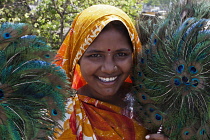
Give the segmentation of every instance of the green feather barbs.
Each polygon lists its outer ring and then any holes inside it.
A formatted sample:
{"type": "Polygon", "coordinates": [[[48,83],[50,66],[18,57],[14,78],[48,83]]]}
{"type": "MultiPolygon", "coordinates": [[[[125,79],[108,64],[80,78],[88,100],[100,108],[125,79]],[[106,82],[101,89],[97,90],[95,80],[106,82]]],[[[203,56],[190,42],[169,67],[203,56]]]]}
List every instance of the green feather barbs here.
{"type": "Polygon", "coordinates": [[[64,118],[66,96],[70,94],[66,74],[61,68],[51,64],[55,54],[44,38],[39,36],[31,35],[32,29],[30,25],[22,23],[5,23],[1,25],[0,32],[0,135],[2,140],[11,140],[22,139],[26,140],[33,139],[41,139],[54,138],[54,127],[60,127],[56,120],[64,118]]]}
{"type": "Polygon", "coordinates": [[[163,126],[163,133],[167,135],[172,139],[178,140],[193,139],[210,139],[210,132],[209,134],[210,127],[209,123],[210,117],[210,91],[210,27],[209,25],[210,19],[189,18],[182,22],[175,18],[171,19],[169,18],[156,25],[153,32],[150,35],[150,39],[148,43],[144,44],[142,52],[138,57],[139,61],[135,68],[133,79],[135,84],[134,91],[137,100],[140,106],[138,111],[139,119],[143,122],[142,124],[153,132],[157,131],[160,126],[163,126]]]}

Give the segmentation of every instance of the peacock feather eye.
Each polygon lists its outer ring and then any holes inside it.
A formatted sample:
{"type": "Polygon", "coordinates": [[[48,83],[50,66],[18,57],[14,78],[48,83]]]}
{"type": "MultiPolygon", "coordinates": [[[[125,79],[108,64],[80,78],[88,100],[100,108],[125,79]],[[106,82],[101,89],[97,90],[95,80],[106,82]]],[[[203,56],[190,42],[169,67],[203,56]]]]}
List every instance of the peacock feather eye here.
{"type": "Polygon", "coordinates": [[[8,39],[12,37],[11,36],[10,33],[4,33],[3,35],[4,39],[8,39]]]}
{"type": "Polygon", "coordinates": [[[130,76],[131,80],[134,80],[135,79],[134,76],[130,76]]]}
{"type": "Polygon", "coordinates": [[[199,79],[195,78],[193,78],[192,81],[192,85],[193,87],[197,87],[199,83],[199,79]]]}
{"type": "Polygon", "coordinates": [[[157,39],[154,39],[154,42],[153,42],[155,46],[157,43],[157,39]]]}
{"type": "Polygon", "coordinates": [[[51,55],[47,54],[46,53],[45,58],[50,58],[50,56],[51,55]]]}
{"type": "Polygon", "coordinates": [[[147,48],[145,51],[146,54],[149,54],[150,52],[149,48],[148,50],[147,48]]]}
{"type": "Polygon", "coordinates": [[[205,128],[204,130],[203,128],[200,132],[200,135],[204,135],[206,132],[205,128]]]}
{"type": "Polygon", "coordinates": [[[158,114],[155,114],[156,121],[157,120],[159,121],[162,120],[162,116],[161,115],[157,113],[158,114]]]}
{"type": "Polygon", "coordinates": [[[142,72],[138,72],[138,76],[142,77],[140,76],[142,76],[142,72]]]}
{"type": "Polygon", "coordinates": [[[174,85],[178,86],[182,84],[181,83],[180,79],[176,78],[174,80],[174,85]]]}
{"type": "Polygon", "coordinates": [[[153,108],[149,108],[150,113],[151,112],[154,112],[156,110],[153,108]]]}
{"type": "Polygon", "coordinates": [[[185,135],[189,135],[191,133],[189,131],[185,131],[184,134],[185,135]]]}
{"type": "Polygon", "coordinates": [[[194,66],[190,66],[189,69],[190,73],[195,74],[198,72],[196,68],[194,66]]]}
{"type": "Polygon", "coordinates": [[[62,86],[59,85],[55,86],[59,89],[62,89],[62,86]]]}
{"type": "Polygon", "coordinates": [[[41,45],[37,43],[36,46],[38,48],[42,47],[41,46],[41,45]]]}
{"type": "Polygon", "coordinates": [[[141,58],[140,61],[143,65],[144,63],[144,58],[141,58]]]}
{"type": "Polygon", "coordinates": [[[184,70],[184,65],[182,64],[177,67],[177,71],[178,73],[182,73],[184,70]]]}
{"type": "Polygon", "coordinates": [[[142,95],[142,99],[145,100],[147,100],[147,97],[144,95],[142,95]]]}
{"type": "Polygon", "coordinates": [[[4,92],[1,88],[0,90],[0,99],[1,101],[4,97],[4,92]]]}
{"type": "Polygon", "coordinates": [[[58,114],[57,110],[55,109],[52,110],[52,115],[55,116],[59,115],[58,114]]]}

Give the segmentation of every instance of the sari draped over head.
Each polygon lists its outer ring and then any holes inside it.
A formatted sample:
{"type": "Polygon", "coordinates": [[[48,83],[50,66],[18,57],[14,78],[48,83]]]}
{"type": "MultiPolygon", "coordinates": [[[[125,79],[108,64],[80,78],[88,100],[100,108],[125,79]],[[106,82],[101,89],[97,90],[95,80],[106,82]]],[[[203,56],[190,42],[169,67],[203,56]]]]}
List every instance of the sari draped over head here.
{"type": "MultiPolygon", "coordinates": [[[[83,54],[89,46],[99,34],[106,25],[112,21],[116,20],[120,21],[125,25],[127,29],[133,45],[133,51],[134,49],[133,57],[135,57],[136,57],[137,53],[141,50],[141,46],[136,29],[131,20],[127,14],[121,10],[113,6],[105,5],[95,5],[86,9],[77,16],[73,22],[71,27],[57,54],[55,64],[62,67],[65,70],[71,84],[72,88],[77,89],[81,87],[86,84],[85,80],[82,77],[80,71],[79,65],[77,64],[79,60],[83,54]]],[[[135,58],[133,59],[136,60],[135,58]]]]}
{"type": "MultiPolygon", "coordinates": [[[[71,97],[67,103],[67,111],[65,120],[59,122],[63,127],[63,129],[56,129],[57,133],[55,135],[58,140],[123,140],[121,139],[130,140],[143,140],[146,134],[146,129],[141,126],[134,120],[123,115],[123,109],[114,105],[91,98],[87,96],[81,95],[76,94],[75,97],[71,97]]],[[[78,15],[73,22],[70,30],[60,48],[56,57],[55,63],[63,68],[66,72],[69,79],[72,84],[72,88],[77,89],[85,84],[85,80],[81,77],[80,68],[78,64],[77,64],[79,60],[88,47],[94,40],[99,34],[106,25],[112,21],[118,20],[122,22],[126,27],[130,36],[133,46],[133,57],[136,61],[136,55],[141,49],[141,45],[138,37],[137,32],[132,22],[128,16],[121,10],[115,7],[107,5],[96,5],[88,8],[78,15]]]]}

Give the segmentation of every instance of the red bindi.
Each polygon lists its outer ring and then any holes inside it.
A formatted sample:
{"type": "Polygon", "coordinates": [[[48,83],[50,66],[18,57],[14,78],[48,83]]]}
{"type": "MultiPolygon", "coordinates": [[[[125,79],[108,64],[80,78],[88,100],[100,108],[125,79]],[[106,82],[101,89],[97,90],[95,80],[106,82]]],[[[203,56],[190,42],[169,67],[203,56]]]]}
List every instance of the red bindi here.
{"type": "Polygon", "coordinates": [[[111,49],[108,49],[108,51],[111,51],[111,49]]]}

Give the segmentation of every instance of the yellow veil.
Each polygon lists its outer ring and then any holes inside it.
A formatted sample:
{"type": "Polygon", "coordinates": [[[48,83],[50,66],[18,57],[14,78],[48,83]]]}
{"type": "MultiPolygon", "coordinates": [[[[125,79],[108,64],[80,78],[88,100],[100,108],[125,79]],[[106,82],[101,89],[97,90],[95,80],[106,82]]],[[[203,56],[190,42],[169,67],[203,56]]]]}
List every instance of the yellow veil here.
{"type": "Polygon", "coordinates": [[[136,58],[137,53],[141,50],[141,46],[136,29],[131,20],[127,14],[121,10],[113,6],[107,5],[95,5],[86,9],[77,16],[73,22],[70,30],[60,48],[57,54],[55,64],[59,65],[60,66],[65,70],[70,82],[71,82],[72,86],[72,88],[77,89],[82,86],[86,83],[84,79],[82,77],[80,71],[79,65],[77,64],[79,60],[88,47],[94,40],[108,23],[112,21],[117,20],[121,21],[126,27],[129,33],[131,40],[133,44],[134,54],[134,61],[136,58]]]}

